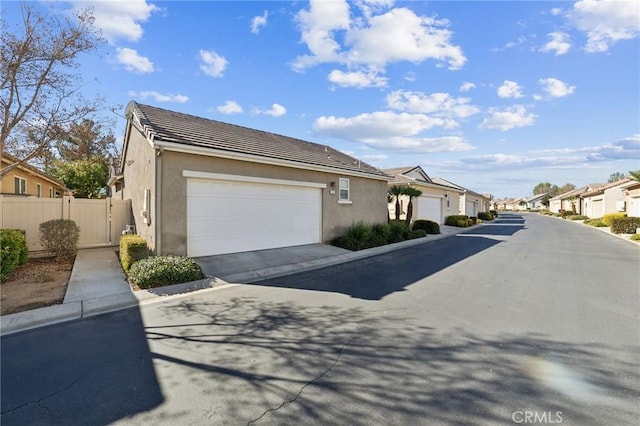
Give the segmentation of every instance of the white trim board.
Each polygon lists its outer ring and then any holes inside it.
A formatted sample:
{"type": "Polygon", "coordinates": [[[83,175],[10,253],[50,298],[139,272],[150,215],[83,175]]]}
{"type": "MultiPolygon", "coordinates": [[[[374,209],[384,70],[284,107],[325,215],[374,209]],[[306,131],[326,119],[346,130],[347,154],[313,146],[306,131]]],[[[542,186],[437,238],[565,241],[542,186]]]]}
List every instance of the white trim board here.
{"type": "Polygon", "coordinates": [[[189,178],[194,178],[215,180],[234,181],[239,182],[256,183],[303,187],[319,188],[324,189],[328,185],[320,183],[297,181],[256,177],[248,176],[224,174],[205,172],[183,170],[183,176],[189,178]]]}

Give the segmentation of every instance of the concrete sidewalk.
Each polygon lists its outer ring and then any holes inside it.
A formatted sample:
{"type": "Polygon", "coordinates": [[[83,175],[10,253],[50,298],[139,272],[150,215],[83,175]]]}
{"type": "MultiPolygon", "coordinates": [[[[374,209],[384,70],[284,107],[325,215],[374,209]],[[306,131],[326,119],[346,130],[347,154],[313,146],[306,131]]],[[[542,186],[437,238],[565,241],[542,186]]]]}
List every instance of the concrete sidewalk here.
{"type": "Polygon", "coordinates": [[[202,266],[207,278],[199,281],[133,292],[129,284],[112,247],[78,250],[65,297],[62,304],[32,310],[0,317],[0,335],[7,335],[43,326],[87,317],[156,301],[168,296],[217,287],[230,283],[249,283],[270,278],[327,267],[373,256],[416,245],[425,244],[462,233],[475,227],[464,229],[442,225],[440,234],[354,252],[331,246],[319,244],[206,257],[194,259],[202,266]]]}

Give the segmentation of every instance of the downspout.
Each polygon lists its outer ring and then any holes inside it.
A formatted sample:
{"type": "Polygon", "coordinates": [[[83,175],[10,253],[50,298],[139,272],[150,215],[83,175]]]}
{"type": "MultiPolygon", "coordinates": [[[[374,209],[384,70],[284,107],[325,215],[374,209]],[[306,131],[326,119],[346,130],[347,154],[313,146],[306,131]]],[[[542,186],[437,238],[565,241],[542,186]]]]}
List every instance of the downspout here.
{"type": "Polygon", "coordinates": [[[155,222],[156,248],[156,255],[162,255],[162,222],[161,218],[162,204],[162,155],[164,152],[164,146],[153,146],[156,151],[155,160],[156,161],[155,168],[155,222]]]}

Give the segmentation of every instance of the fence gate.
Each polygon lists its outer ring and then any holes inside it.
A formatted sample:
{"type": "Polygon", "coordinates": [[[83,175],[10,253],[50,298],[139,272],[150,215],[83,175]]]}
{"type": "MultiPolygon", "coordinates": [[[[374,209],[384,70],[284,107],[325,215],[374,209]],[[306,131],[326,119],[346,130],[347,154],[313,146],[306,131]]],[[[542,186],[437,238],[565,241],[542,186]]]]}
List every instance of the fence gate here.
{"type": "Polygon", "coordinates": [[[25,231],[28,249],[30,251],[42,250],[39,240],[39,225],[48,220],[64,218],[74,220],[80,229],[78,248],[86,248],[118,245],[120,236],[127,224],[131,224],[131,209],[129,200],[105,199],[77,199],[73,197],[53,198],[43,198],[4,196],[0,195],[0,224],[2,229],[20,229],[25,231]]]}

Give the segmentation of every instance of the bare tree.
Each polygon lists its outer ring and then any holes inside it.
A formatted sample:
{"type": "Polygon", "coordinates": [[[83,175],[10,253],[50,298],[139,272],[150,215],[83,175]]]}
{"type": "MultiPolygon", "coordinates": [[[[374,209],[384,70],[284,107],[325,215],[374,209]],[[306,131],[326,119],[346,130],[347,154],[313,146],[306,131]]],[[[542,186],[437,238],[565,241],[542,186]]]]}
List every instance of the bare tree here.
{"type": "Polygon", "coordinates": [[[1,177],[20,164],[30,160],[41,154],[53,140],[60,139],[68,130],[72,124],[80,121],[98,110],[102,104],[101,99],[87,100],[80,93],[82,79],[75,71],[79,66],[78,59],[80,55],[94,51],[103,41],[93,26],[93,15],[88,9],[70,17],[63,18],[59,15],[43,13],[36,2],[22,4],[22,20],[18,28],[9,28],[6,22],[2,22],[2,42],[0,54],[1,109],[0,156],[8,147],[21,161],[0,170],[1,177]]]}

